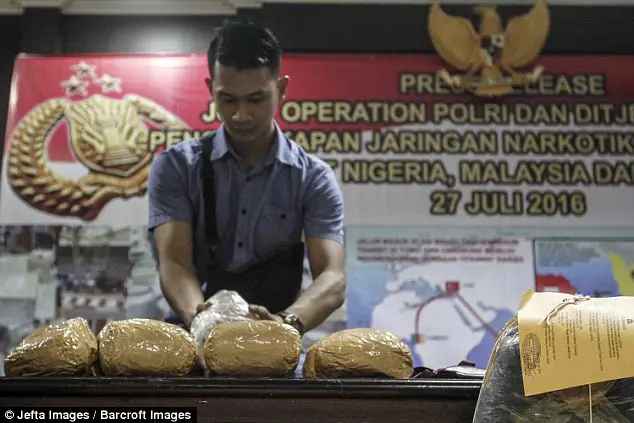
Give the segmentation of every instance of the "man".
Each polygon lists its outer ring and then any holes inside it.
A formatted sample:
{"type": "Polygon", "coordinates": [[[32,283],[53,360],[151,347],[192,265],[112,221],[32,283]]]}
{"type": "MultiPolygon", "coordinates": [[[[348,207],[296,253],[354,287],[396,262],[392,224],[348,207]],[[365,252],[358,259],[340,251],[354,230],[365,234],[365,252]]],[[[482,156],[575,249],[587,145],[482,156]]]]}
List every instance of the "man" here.
{"type": "Polygon", "coordinates": [[[280,76],[281,50],[272,32],[248,23],[225,23],[216,33],[207,53],[210,76],[206,81],[222,125],[214,134],[176,144],[155,158],[148,181],[149,209],[149,225],[154,237],[163,294],[176,315],[167,320],[189,327],[205,300],[220,289],[237,290],[251,305],[251,311],[261,319],[285,322],[304,332],[320,324],[343,303],[345,296],[343,229],[344,206],[341,192],[332,169],[324,162],[308,154],[294,142],[285,137],[274,119],[280,99],[284,98],[289,79],[280,76]],[[307,290],[301,293],[304,248],[303,233],[314,282],[307,290]]]}
{"type": "Polygon", "coordinates": [[[0,377],[5,377],[4,363],[6,356],[9,352],[10,347],[11,343],[11,337],[10,333],[9,328],[3,325],[0,325],[0,377]]]}

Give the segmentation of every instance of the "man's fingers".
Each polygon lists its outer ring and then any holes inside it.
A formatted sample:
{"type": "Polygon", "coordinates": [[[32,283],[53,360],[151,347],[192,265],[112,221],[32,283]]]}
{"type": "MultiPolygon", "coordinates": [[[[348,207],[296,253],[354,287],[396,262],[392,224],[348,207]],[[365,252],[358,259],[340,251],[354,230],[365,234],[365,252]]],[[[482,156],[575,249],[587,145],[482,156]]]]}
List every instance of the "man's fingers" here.
{"type": "Polygon", "coordinates": [[[264,314],[266,314],[266,310],[264,307],[257,305],[249,305],[249,311],[254,314],[260,317],[264,314]]]}
{"type": "Polygon", "coordinates": [[[197,307],[197,314],[209,308],[212,304],[209,302],[204,302],[206,303],[199,304],[197,307]]]}
{"type": "Polygon", "coordinates": [[[266,320],[271,320],[273,319],[270,313],[267,308],[259,305],[250,305],[249,307],[249,311],[256,316],[261,319],[266,320]]]}

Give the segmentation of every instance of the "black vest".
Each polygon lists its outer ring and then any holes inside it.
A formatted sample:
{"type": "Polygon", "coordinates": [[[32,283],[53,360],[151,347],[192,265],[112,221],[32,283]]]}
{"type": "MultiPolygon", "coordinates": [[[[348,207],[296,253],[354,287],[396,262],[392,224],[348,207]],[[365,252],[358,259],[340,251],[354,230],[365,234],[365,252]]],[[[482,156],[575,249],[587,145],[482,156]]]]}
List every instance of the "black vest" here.
{"type": "Polygon", "coordinates": [[[265,306],[272,314],[285,310],[297,299],[301,292],[303,272],[304,252],[304,244],[300,243],[287,251],[278,254],[270,258],[266,262],[258,264],[238,273],[219,270],[213,248],[218,243],[218,230],[215,209],[216,203],[214,175],[211,157],[215,133],[205,134],[200,140],[203,148],[201,175],[205,228],[205,233],[211,264],[206,268],[204,296],[206,300],[221,289],[237,291],[248,303],[265,306]]]}

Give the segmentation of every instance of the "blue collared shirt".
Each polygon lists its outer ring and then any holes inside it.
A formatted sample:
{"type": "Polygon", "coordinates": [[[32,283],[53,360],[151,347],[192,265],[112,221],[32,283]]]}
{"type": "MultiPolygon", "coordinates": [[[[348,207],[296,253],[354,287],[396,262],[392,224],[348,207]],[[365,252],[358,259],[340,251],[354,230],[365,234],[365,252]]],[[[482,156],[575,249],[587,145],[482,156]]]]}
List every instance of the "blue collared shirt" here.
{"type": "MultiPolygon", "coordinates": [[[[344,205],[342,193],[332,168],[323,161],[307,153],[296,143],[285,136],[276,124],[276,142],[269,155],[261,167],[249,170],[227,143],[222,125],[214,136],[212,157],[216,192],[216,215],[219,241],[216,252],[219,267],[224,270],[237,271],[265,260],[279,251],[300,243],[303,231],[306,237],[324,237],[343,244],[344,205]]],[[[168,222],[192,222],[195,215],[204,216],[201,183],[202,144],[197,138],[176,144],[157,156],[152,165],[148,179],[149,231],[168,222]]],[[[208,246],[205,238],[204,221],[194,228],[195,253],[194,264],[200,279],[209,261],[208,246]]]]}

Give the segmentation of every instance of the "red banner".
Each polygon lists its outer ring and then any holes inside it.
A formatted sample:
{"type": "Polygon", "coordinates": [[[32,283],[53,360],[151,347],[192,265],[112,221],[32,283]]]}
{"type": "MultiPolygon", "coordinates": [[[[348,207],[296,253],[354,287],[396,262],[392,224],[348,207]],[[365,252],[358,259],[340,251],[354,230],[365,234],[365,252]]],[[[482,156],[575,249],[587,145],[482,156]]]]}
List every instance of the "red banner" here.
{"type": "MultiPolygon", "coordinates": [[[[277,117],[281,126],[304,148],[330,162],[338,173],[347,201],[347,224],[386,224],[398,221],[414,224],[509,225],[628,226],[632,221],[634,177],[632,127],[634,120],[634,57],[541,57],[538,62],[546,71],[535,85],[498,100],[488,100],[453,91],[435,74],[446,65],[434,55],[310,55],[285,55],[281,72],[291,77],[286,101],[281,106],[277,117]]],[[[7,127],[0,220],[6,224],[54,224],[145,225],[147,211],[145,188],[148,169],[155,152],[217,126],[205,81],[208,73],[205,55],[159,56],[120,56],[22,57],[16,61],[7,127]]]]}

